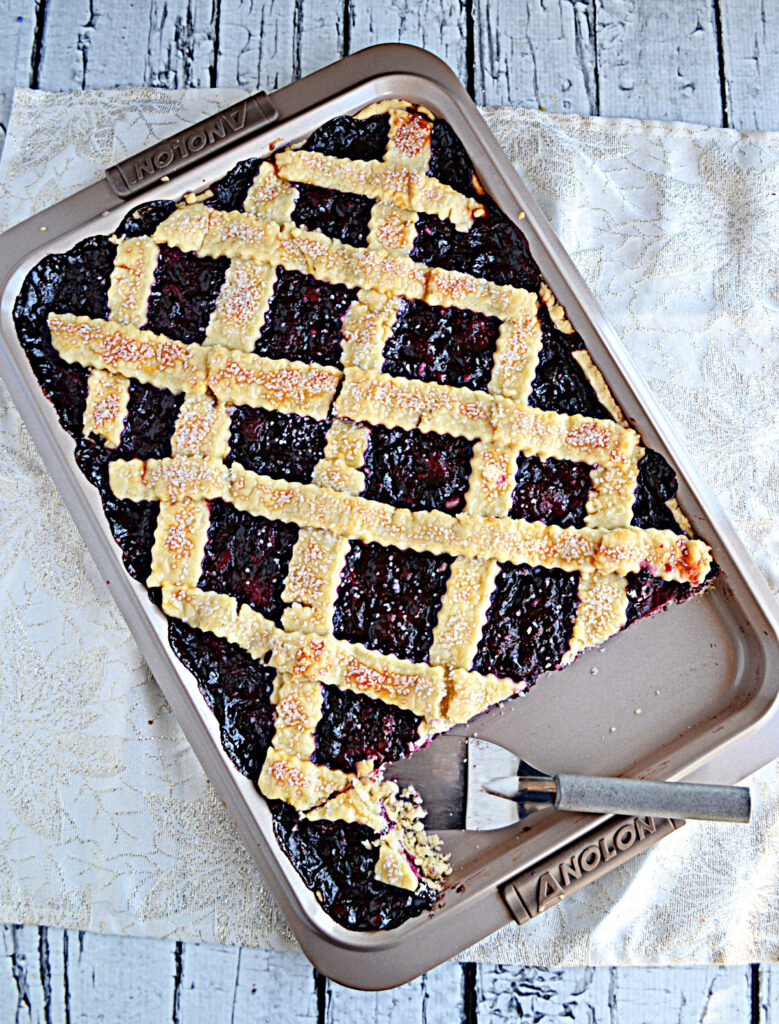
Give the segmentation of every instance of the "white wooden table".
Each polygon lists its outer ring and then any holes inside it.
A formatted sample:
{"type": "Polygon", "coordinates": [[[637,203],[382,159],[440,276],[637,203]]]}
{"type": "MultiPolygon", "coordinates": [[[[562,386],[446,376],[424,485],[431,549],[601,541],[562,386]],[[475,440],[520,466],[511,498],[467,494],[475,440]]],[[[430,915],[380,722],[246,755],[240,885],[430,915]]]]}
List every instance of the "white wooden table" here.
{"type": "MultiPolygon", "coordinates": [[[[540,106],[554,111],[690,121],[741,128],[779,129],[779,0],[0,0],[0,132],[4,131],[14,85],[57,91],[143,84],[162,87],[233,86],[273,89],[357,49],[378,42],[403,41],[426,47],[450,62],[478,103],[540,106]]],[[[280,1024],[423,1021],[434,1024],[512,1020],[668,1024],[779,1024],[779,968],[766,965],[676,968],[584,968],[559,970],[450,964],[388,994],[360,994],[326,981],[299,955],[121,937],[9,924],[0,927],[0,1024],[114,1024],[221,1024],[253,1021],[280,1024]]]]}

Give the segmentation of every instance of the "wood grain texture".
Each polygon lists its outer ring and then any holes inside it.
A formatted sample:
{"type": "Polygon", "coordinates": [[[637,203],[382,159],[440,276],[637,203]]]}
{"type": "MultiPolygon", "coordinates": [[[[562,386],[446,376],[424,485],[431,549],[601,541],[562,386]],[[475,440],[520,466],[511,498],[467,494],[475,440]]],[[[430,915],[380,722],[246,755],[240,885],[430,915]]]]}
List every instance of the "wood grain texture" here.
{"type": "Polygon", "coordinates": [[[146,85],[168,88],[206,87],[216,85],[215,70],[219,23],[219,0],[152,0],[150,9],[146,65],[144,79],[146,85]]]}
{"type": "Polygon", "coordinates": [[[468,5],[458,0],[419,0],[415,4],[404,0],[387,0],[381,4],[356,2],[349,4],[348,35],[350,53],[380,42],[398,42],[416,45],[444,59],[453,69],[464,83],[468,84],[470,71],[468,58],[469,40],[468,5]]]}
{"type": "Polygon", "coordinates": [[[717,20],[713,0],[688,0],[684,3],[646,3],[641,0],[598,0],[596,14],[596,34],[599,104],[599,113],[607,116],[672,119],[715,125],[724,123],[718,52],[717,20]]]}
{"type": "Polygon", "coordinates": [[[760,966],[753,964],[752,975],[752,1019],[751,1024],[777,1024],[779,1020],[779,964],[768,964],[760,966]]]}
{"type": "Polygon", "coordinates": [[[593,114],[598,112],[597,72],[594,32],[594,11],[590,0],[562,0],[554,4],[543,0],[518,0],[514,3],[497,4],[488,0],[475,0],[474,9],[475,96],[478,102],[488,104],[513,104],[568,113],[593,114]]]}
{"type": "Polygon", "coordinates": [[[36,30],[37,22],[35,5],[28,0],[0,0],[0,147],[1,147],[11,103],[12,92],[15,85],[31,85],[33,81],[33,57],[35,50],[36,30]]]}
{"type": "Polygon", "coordinates": [[[344,55],[344,3],[340,0],[230,0],[221,0],[219,27],[219,42],[215,83],[220,86],[240,86],[273,90],[330,63],[344,55]]]}
{"type": "Polygon", "coordinates": [[[447,963],[403,986],[387,991],[375,993],[359,992],[328,982],[324,1020],[324,1024],[357,1024],[363,1022],[374,1024],[402,1024],[416,1022],[427,1024],[454,1024],[464,1018],[463,970],[459,964],[447,963]]]}
{"type": "Polygon", "coordinates": [[[562,1020],[578,1024],[609,1022],[616,1024],[714,1024],[722,1021],[731,1024],[749,1024],[751,1017],[749,972],[743,967],[617,968],[572,968],[564,970],[495,967],[479,965],[477,979],[477,1016],[479,1021],[504,1022],[528,1019],[538,1024],[562,1020]]]}
{"type": "Polygon", "coordinates": [[[779,2],[775,0],[714,0],[719,10],[722,41],[722,66],[725,78],[726,111],[728,123],[736,128],[779,130],[779,2]]]}

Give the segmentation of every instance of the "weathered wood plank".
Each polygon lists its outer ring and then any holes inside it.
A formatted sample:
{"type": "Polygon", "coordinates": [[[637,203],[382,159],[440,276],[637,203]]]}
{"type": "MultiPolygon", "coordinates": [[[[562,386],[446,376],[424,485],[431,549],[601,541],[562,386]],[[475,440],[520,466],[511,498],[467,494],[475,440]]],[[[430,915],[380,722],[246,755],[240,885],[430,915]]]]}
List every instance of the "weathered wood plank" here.
{"type": "Polygon", "coordinates": [[[475,70],[474,83],[476,102],[487,104],[513,104],[531,107],[543,107],[553,111],[587,114],[598,114],[598,104],[592,0],[563,0],[551,4],[544,0],[517,0],[511,3],[496,4],[488,0],[475,0],[473,7],[475,70]]]}
{"type": "Polygon", "coordinates": [[[397,42],[413,44],[444,59],[467,85],[469,76],[467,53],[468,26],[466,5],[458,0],[419,0],[415,3],[409,3],[405,0],[386,0],[386,2],[373,4],[360,2],[351,4],[348,29],[349,49],[353,52],[378,43],[397,42]]]}
{"type": "Polygon", "coordinates": [[[65,1021],[67,1011],[66,988],[64,984],[64,932],[56,929],[3,925],[0,940],[0,1022],[13,1021],[17,1024],[33,1024],[65,1021]]]}
{"type": "Polygon", "coordinates": [[[687,0],[675,3],[645,3],[640,0],[596,0],[596,42],[600,114],[608,116],[680,120],[715,125],[723,124],[715,10],[711,0],[687,0]]]}
{"type": "Polygon", "coordinates": [[[144,80],[146,85],[171,88],[208,87],[216,84],[215,74],[219,4],[218,0],[152,0],[148,33],[148,56],[146,62],[144,80]]]}
{"type": "Polygon", "coordinates": [[[344,4],[342,0],[256,0],[221,0],[219,27],[219,50],[216,63],[216,84],[220,86],[239,86],[251,88],[275,89],[328,64],[341,57],[344,52],[344,4]]]}
{"type": "MultiPolygon", "coordinates": [[[[448,963],[401,987],[377,993],[360,992],[328,982],[325,1024],[369,1024],[395,1024],[399,1021],[423,1021],[427,1024],[452,1024],[464,1019],[463,1007],[462,970],[460,964],[448,963]]],[[[490,1019],[485,1017],[484,1024],[490,1019]]]]}
{"type": "Polygon", "coordinates": [[[104,1024],[108,1021],[126,1024],[146,1024],[150,1021],[163,1022],[172,1019],[176,970],[174,943],[169,941],[115,936],[107,937],[83,932],[67,931],[68,949],[66,978],[70,1016],[50,1019],[62,1024],[67,1020],[81,1024],[104,1024]]]}
{"type": "Polygon", "coordinates": [[[0,0],[0,147],[4,136],[14,85],[31,85],[32,63],[36,32],[36,7],[28,0],[0,0]]]}
{"type": "Polygon", "coordinates": [[[779,4],[773,0],[714,0],[719,6],[722,35],[722,51],[726,88],[726,102],[729,124],[736,128],[778,130],[779,126],[779,107],[776,100],[779,95],[779,4]]]}
{"type": "Polygon", "coordinates": [[[201,1021],[210,1024],[255,1024],[259,1021],[272,1021],[278,1024],[309,1024],[317,1021],[317,999],[313,969],[303,954],[253,950],[194,944],[186,944],[181,951],[179,982],[176,987],[174,1020],[184,1024],[196,1024],[201,1021]]]}
{"type": "Polygon", "coordinates": [[[779,1024],[779,964],[764,964],[757,968],[757,978],[752,983],[757,986],[754,995],[754,1000],[757,1017],[753,1020],[753,1024],[779,1024]]]}
{"type": "Polygon", "coordinates": [[[51,0],[46,5],[40,51],[38,87],[52,91],[63,91],[87,88],[100,88],[143,83],[149,42],[151,0],[131,0],[119,5],[108,0],[51,0]]]}
{"type": "Polygon", "coordinates": [[[589,1024],[593,1021],[618,1021],[622,1024],[638,1024],[650,1020],[654,1024],[745,1024],[751,1020],[749,967],[652,967],[546,969],[479,965],[477,981],[477,1018],[492,1024],[526,1018],[540,1024],[564,1019],[572,1024],[589,1024]]]}

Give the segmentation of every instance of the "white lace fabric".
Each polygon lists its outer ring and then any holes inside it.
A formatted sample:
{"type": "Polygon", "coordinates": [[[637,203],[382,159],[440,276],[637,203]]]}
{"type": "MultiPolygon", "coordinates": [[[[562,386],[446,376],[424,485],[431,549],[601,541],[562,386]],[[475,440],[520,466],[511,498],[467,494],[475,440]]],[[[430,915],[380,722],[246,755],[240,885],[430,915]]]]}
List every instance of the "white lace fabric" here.
{"type": "MultiPolygon", "coordinates": [[[[0,385],[0,874],[0,920],[282,949],[295,941],[165,703],[2,385],[0,385]]],[[[505,107],[486,110],[487,122],[527,182],[661,402],[776,593],[779,588],[779,238],[779,134],[568,116],[505,107]]],[[[544,965],[769,961],[779,956],[779,764],[774,761],[751,778],[755,814],[751,826],[693,823],[522,928],[511,925],[467,952],[468,959],[544,965]]],[[[105,166],[240,98],[239,90],[130,90],[69,94],[17,91],[0,168],[0,229],[98,179],[105,166]]]]}

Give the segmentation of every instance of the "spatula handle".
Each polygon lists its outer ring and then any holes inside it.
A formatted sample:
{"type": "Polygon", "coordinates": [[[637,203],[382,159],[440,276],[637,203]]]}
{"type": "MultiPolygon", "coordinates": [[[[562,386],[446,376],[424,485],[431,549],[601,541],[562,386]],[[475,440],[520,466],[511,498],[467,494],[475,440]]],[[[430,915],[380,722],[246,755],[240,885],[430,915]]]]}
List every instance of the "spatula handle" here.
{"type": "Polygon", "coordinates": [[[749,789],[744,787],[695,784],[679,782],[661,782],[636,779],[558,774],[555,778],[557,790],[554,806],[560,810],[645,815],[678,819],[699,819],[738,822],[748,822],[750,818],[751,802],[749,789]]]}

